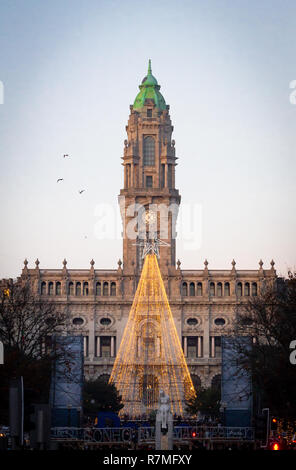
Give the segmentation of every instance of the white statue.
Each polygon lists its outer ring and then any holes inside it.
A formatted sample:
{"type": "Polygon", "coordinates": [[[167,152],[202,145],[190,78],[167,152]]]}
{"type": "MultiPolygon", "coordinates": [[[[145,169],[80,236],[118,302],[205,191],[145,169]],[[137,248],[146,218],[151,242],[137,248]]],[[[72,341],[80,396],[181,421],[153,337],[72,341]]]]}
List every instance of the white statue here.
{"type": "Polygon", "coordinates": [[[164,430],[168,428],[168,417],[170,410],[169,400],[169,396],[165,394],[166,393],[162,390],[160,391],[159,402],[159,406],[158,410],[160,414],[161,422],[161,429],[164,430]]]}
{"type": "Polygon", "coordinates": [[[155,439],[156,450],[173,450],[173,419],[170,407],[170,400],[169,396],[165,394],[164,390],[160,390],[158,405],[158,408],[156,416],[156,441],[155,439]]]}

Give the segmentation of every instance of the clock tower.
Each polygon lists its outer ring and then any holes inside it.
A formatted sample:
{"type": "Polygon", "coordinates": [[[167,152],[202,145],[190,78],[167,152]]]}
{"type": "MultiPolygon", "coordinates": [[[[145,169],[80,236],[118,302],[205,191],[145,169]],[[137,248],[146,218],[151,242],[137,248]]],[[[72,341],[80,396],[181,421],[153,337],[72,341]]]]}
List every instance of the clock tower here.
{"type": "Polygon", "coordinates": [[[139,92],[130,108],[130,116],[126,127],[127,135],[125,142],[123,161],[124,173],[124,186],[119,195],[119,201],[123,226],[123,270],[126,275],[140,274],[143,262],[142,255],[145,241],[150,239],[159,238],[163,242],[159,248],[159,266],[163,274],[169,274],[174,272],[176,262],[175,229],[180,197],[179,193],[175,186],[175,169],[177,157],[175,155],[175,143],[172,139],[173,128],[169,114],[169,108],[160,92],[160,87],[156,79],[152,74],[151,62],[149,59],[148,71],[141,84],[139,92]]]}

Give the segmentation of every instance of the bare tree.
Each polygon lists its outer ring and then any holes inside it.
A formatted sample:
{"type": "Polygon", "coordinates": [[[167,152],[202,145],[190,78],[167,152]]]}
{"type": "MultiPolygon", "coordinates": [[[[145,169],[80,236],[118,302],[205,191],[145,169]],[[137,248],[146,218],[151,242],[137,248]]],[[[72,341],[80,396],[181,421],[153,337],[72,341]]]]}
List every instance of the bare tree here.
{"type": "Polygon", "coordinates": [[[64,325],[65,319],[65,314],[57,309],[56,305],[52,301],[48,301],[41,300],[40,296],[33,294],[29,283],[24,285],[18,284],[11,284],[0,291],[0,338],[4,345],[6,351],[16,350],[28,359],[33,359],[46,355],[48,351],[46,348],[46,339],[58,331],[64,325]]]}
{"type": "MultiPolygon", "coordinates": [[[[52,367],[53,363],[59,358],[60,362],[65,352],[60,348],[52,347],[51,337],[60,333],[65,322],[66,316],[52,301],[44,301],[37,295],[33,293],[29,283],[23,285],[19,283],[11,283],[0,288],[0,339],[4,345],[4,363],[0,368],[0,414],[3,423],[8,421],[8,390],[10,380],[14,377],[23,376],[25,389],[25,402],[28,404],[48,401],[52,367]]],[[[69,362],[69,356],[64,360],[69,362]]]]}

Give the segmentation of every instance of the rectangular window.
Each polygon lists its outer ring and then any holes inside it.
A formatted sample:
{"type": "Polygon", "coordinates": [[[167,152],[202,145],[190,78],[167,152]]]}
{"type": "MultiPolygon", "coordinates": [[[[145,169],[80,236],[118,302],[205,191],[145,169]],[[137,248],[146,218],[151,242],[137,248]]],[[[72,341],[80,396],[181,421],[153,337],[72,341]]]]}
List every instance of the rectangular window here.
{"type": "Polygon", "coordinates": [[[190,358],[196,358],[197,356],[197,337],[187,337],[187,357],[190,358]]]}
{"type": "Polygon", "coordinates": [[[46,337],[42,339],[41,344],[41,355],[48,354],[52,351],[52,341],[51,336],[46,336],[46,337]]]}
{"type": "Polygon", "coordinates": [[[101,336],[100,343],[101,352],[100,356],[103,357],[110,357],[111,355],[111,337],[107,336],[101,336]]]}
{"type": "Polygon", "coordinates": [[[153,186],[153,177],[149,175],[150,176],[146,176],[146,188],[152,188],[153,186]]]}
{"type": "Polygon", "coordinates": [[[153,137],[151,136],[147,136],[144,138],[143,147],[143,165],[146,166],[154,166],[155,164],[155,141],[153,137]]]}
{"type": "Polygon", "coordinates": [[[152,109],[147,109],[147,117],[150,118],[152,117],[152,109]]]}
{"type": "Polygon", "coordinates": [[[215,339],[215,357],[216,357],[220,358],[222,355],[221,338],[220,336],[216,336],[215,339]]]}

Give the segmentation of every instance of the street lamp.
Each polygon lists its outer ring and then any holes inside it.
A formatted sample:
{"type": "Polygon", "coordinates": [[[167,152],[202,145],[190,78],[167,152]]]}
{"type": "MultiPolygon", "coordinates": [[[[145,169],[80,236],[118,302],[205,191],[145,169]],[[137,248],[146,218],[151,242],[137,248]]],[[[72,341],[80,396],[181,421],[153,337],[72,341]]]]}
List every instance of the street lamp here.
{"type": "Polygon", "coordinates": [[[222,416],[222,424],[225,425],[225,411],[227,407],[227,402],[220,402],[220,406],[219,410],[222,416]]]}

